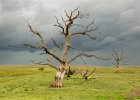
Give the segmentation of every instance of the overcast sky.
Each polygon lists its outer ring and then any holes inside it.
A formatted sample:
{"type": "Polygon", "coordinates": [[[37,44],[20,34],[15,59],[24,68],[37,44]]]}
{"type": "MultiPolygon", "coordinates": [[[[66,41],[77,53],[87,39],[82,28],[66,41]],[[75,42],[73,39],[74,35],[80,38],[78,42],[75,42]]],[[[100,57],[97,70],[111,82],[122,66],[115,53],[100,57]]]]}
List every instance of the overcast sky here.
{"type": "MultiPolygon", "coordinates": [[[[140,5],[140,0],[0,0],[0,64],[32,64],[30,60],[37,61],[45,60],[45,57],[39,56],[37,50],[35,53],[33,49],[23,48],[15,48],[10,45],[16,45],[24,43],[35,43],[38,41],[34,39],[32,40],[31,34],[27,26],[28,21],[32,26],[38,30],[43,33],[46,38],[46,42],[51,46],[51,38],[54,38],[60,41],[60,35],[58,35],[58,29],[52,25],[56,24],[55,23],[55,15],[59,18],[64,15],[64,10],[72,10],[78,7],[81,12],[89,14],[88,18],[84,19],[82,23],[86,25],[90,21],[95,18],[95,26],[93,27],[99,26],[98,30],[94,33],[97,37],[97,41],[92,41],[87,38],[82,38],[76,37],[73,39],[75,48],[76,46],[78,51],[89,52],[97,54],[101,56],[107,57],[111,57],[112,48],[120,50],[122,48],[126,57],[127,57],[126,61],[127,65],[134,66],[140,65],[140,5]]],[[[89,59],[84,58],[84,59],[88,65],[94,65],[111,66],[113,62],[109,61],[105,61],[97,60],[95,58],[89,59]]],[[[84,65],[84,63],[79,59],[72,64],[84,65]]],[[[70,57],[74,56],[78,52],[73,49],[70,53],[70,57]]],[[[81,30],[78,27],[77,30],[81,30]]]]}

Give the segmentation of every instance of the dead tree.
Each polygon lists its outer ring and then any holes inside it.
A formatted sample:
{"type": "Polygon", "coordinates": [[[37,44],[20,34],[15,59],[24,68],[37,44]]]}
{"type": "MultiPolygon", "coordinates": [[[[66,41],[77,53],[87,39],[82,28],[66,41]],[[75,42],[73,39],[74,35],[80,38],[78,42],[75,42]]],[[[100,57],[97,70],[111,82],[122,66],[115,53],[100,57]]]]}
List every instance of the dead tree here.
{"type": "Polygon", "coordinates": [[[82,56],[89,57],[94,57],[98,59],[104,59],[104,58],[96,56],[95,54],[80,53],[79,54],[74,56],[72,59],[68,59],[68,53],[70,49],[71,47],[72,49],[72,43],[70,41],[73,36],[85,36],[91,39],[92,40],[96,40],[96,36],[93,35],[95,34],[90,34],[97,30],[97,28],[93,28],[94,20],[92,22],[85,26],[83,25],[77,24],[77,20],[81,20],[85,15],[80,12],[78,7],[75,9],[69,12],[67,11],[64,12],[66,17],[66,18],[61,17],[61,23],[60,21],[56,16],[56,24],[53,26],[55,26],[61,30],[59,31],[62,37],[63,35],[64,39],[64,43],[59,43],[52,39],[54,46],[62,51],[62,56],[57,55],[55,52],[55,50],[49,48],[47,44],[44,40],[44,36],[38,31],[32,28],[32,27],[29,23],[28,26],[31,32],[32,33],[40,39],[40,42],[37,44],[24,44],[21,46],[28,47],[36,49],[39,49],[43,51],[44,52],[40,54],[46,54],[48,57],[48,55],[54,59],[56,59],[60,65],[58,66],[55,65],[51,63],[52,59],[48,59],[46,63],[41,62],[37,64],[43,65],[47,65],[57,70],[54,81],[51,86],[54,87],[61,87],[63,82],[63,80],[65,73],[69,66],[69,64],[78,58],[82,56]],[[74,32],[71,31],[72,27],[76,27],[74,26],[82,27],[83,29],[82,31],[78,31],[74,32]]]}
{"type": "Polygon", "coordinates": [[[124,56],[123,50],[121,49],[119,53],[119,50],[113,49],[112,55],[113,59],[112,57],[113,62],[111,62],[115,65],[116,69],[116,73],[120,72],[119,71],[119,67],[124,64],[125,57],[124,56]]]}
{"type": "Polygon", "coordinates": [[[78,70],[74,73],[81,75],[79,76],[83,76],[81,77],[85,79],[85,80],[89,79],[94,72],[95,72],[96,68],[93,68],[95,69],[91,71],[87,70],[82,71],[84,70],[78,70]]]}

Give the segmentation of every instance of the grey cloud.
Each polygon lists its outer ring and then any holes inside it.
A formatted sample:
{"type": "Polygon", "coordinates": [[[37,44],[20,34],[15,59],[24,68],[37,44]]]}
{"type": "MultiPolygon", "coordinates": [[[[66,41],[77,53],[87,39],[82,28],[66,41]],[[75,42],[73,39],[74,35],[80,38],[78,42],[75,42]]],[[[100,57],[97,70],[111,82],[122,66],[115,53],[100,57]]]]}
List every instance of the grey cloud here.
{"type": "Polygon", "coordinates": [[[136,38],[140,38],[140,26],[136,26],[134,27],[133,27],[124,33],[122,33],[122,36],[128,36],[136,38]]]}
{"type": "Polygon", "coordinates": [[[105,38],[102,42],[102,44],[109,44],[113,42],[114,42],[118,41],[113,37],[110,36],[106,37],[105,38]]]}
{"type": "Polygon", "coordinates": [[[33,6],[33,2],[28,0],[23,0],[22,2],[18,0],[9,0],[11,1],[7,0],[2,0],[0,1],[1,7],[1,9],[3,13],[17,12],[26,8],[26,9],[31,7],[32,4],[33,6]]]}
{"type": "MultiPolygon", "coordinates": [[[[59,35],[55,35],[58,33],[58,29],[52,26],[55,24],[55,17],[53,16],[58,16],[58,18],[61,18],[61,16],[64,16],[64,10],[67,9],[69,11],[77,7],[80,7],[81,12],[90,14],[89,18],[86,18],[90,21],[83,20],[82,24],[88,24],[95,16],[95,26],[99,26],[97,33],[100,31],[102,33],[98,34],[94,33],[98,37],[96,41],[92,41],[87,38],[81,38],[76,36],[71,40],[73,45],[76,50],[83,51],[95,51],[100,54],[101,53],[106,54],[104,55],[109,55],[113,47],[114,48],[125,48],[123,49],[127,51],[128,56],[133,56],[130,52],[131,52],[132,48],[135,48],[140,49],[140,44],[139,46],[140,38],[140,6],[138,5],[140,2],[139,0],[126,0],[128,1],[120,0],[114,0],[116,1],[108,0],[56,0],[21,0],[23,1],[17,0],[0,0],[0,15],[1,13],[0,20],[0,50],[12,51],[15,52],[20,51],[20,54],[21,53],[28,50],[32,53],[32,49],[24,48],[19,48],[19,49],[8,46],[12,44],[32,43],[36,43],[37,41],[36,39],[32,39],[31,35],[27,26],[27,21],[36,29],[43,33],[50,48],[53,48],[53,45],[51,39],[52,38],[56,39],[56,41],[61,41],[62,39],[59,35]]],[[[76,27],[73,31],[78,31],[82,29],[76,27]]],[[[140,53],[136,50],[132,50],[136,52],[134,53],[140,53]]],[[[71,50],[71,52],[76,52],[73,50],[71,50]]],[[[135,61],[133,57],[132,61],[135,61]]],[[[138,61],[137,64],[139,64],[138,61]]]]}
{"type": "Polygon", "coordinates": [[[125,32],[121,33],[118,37],[118,39],[119,39],[124,42],[128,43],[132,43],[131,44],[135,41],[137,41],[137,44],[140,40],[139,37],[140,39],[140,26],[136,26],[134,27],[133,27],[125,32]]]}
{"type": "Polygon", "coordinates": [[[101,41],[101,43],[100,47],[103,49],[104,48],[105,49],[106,48],[111,49],[119,45],[120,45],[121,41],[118,41],[115,37],[109,36],[108,36],[104,38],[105,39],[101,41]]]}

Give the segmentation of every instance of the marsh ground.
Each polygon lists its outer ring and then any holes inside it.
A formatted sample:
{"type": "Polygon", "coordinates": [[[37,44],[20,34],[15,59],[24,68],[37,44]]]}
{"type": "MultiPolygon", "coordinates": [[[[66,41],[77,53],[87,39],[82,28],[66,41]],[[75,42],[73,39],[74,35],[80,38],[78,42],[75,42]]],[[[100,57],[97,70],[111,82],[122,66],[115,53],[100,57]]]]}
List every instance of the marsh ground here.
{"type": "MultiPolygon", "coordinates": [[[[45,66],[45,70],[42,71],[38,70],[38,66],[0,66],[0,100],[127,100],[125,99],[132,100],[140,100],[140,67],[123,67],[120,69],[120,73],[115,73],[115,68],[111,67],[96,67],[96,70],[91,77],[98,76],[96,79],[92,79],[86,80],[82,79],[79,75],[73,75],[73,76],[69,78],[65,77],[64,82],[64,86],[61,88],[51,88],[49,84],[53,81],[55,73],[55,70],[45,66]]],[[[78,67],[79,69],[88,69],[92,70],[94,68],[92,67],[78,67]]],[[[73,67],[76,69],[77,67],[73,67]]]]}

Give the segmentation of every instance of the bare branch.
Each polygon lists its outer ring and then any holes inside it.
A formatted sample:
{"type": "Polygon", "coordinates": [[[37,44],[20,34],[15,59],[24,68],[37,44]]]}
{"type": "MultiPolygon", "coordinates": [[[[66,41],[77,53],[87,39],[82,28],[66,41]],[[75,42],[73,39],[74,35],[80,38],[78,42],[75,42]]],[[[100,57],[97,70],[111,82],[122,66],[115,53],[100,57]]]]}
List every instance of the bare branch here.
{"type": "Polygon", "coordinates": [[[89,77],[95,72],[96,68],[94,68],[94,70],[88,75],[86,76],[89,77]]]}
{"type": "Polygon", "coordinates": [[[95,17],[94,19],[88,26],[87,24],[86,30],[88,30],[90,26],[94,24],[95,21],[95,17]]]}
{"type": "MultiPolygon", "coordinates": [[[[89,33],[97,30],[98,28],[97,26],[95,29],[91,28],[90,30],[90,26],[94,24],[95,18],[92,22],[85,27],[85,31],[81,32],[75,32],[70,35],[70,36],[77,35],[84,35],[89,37],[90,39],[95,40],[96,40],[96,36],[89,34],[89,33]]],[[[76,23],[77,26],[83,27],[85,26],[77,25],[76,23]]],[[[75,24],[74,23],[74,25],[75,25],[75,24]]]]}
{"type": "MultiPolygon", "coordinates": [[[[67,11],[65,10],[65,14],[66,14],[67,20],[65,21],[66,24],[65,25],[66,26],[66,30],[65,30],[66,32],[65,32],[67,36],[69,35],[69,30],[71,28],[71,26],[73,26],[73,23],[75,19],[80,18],[79,16],[80,16],[80,11],[78,9],[80,8],[77,8],[75,9],[68,14],[67,11]],[[78,12],[75,14],[76,11],[78,12]],[[67,23],[66,22],[67,22],[67,23]]],[[[63,20],[64,21],[64,20],[63,20]]]]}
{"type": "Polygon", "coordinates": [[[78,6],[76,9],[74,9],[71,13],[71,17],[72,15],[72,14],[76,12],[79,8],[78,6]]]}
{"type": "MultiPolygon", "coordinates": [[[[61,28],[62,31],[59,32],[62,33],[65,37],[65,29],[64,28],[59,21],[60,20],[56,17],[55,16],[57,24],[53,25],[58,27],[61,28]]],[[[61,19],[64,20],[63,18],[61,19]]],[[[64,21],[64,22],[65,22],[66,21],[64,21]]]]}
{"type": "Polygon", "coordinates": [[[35,31],[29,24],[28,22],[28,26],[31,32],[39,37],[43,46],[44,44],[45,46],[44,39],[41,33],[40,34],[37,30],[35,31]]]}
{"type": "Polygon", "coordinates": [[[61,18],[62,20],[66,27],[66,22],[62,16],[61,18]]]}
{"type": "Polygon", "coordinates": [[[83,56],[88,57],[94,57],[98,59],[105,60],[110,60],[112,58],[107,58],[99,57],[94,54],[88,54],[84,53],[80,53],[74,57],[70,60],[69,61],[68,63],[70,63],[75,60],[79,57],[83,56]]]}
{"type": "Polygon", "coordinates": [[[67,12],[66,10],[64,11],[67,18],[71,18],[70,17],[67,12]]]}
{"type": "Polygon", "coordinates": [[[80,8],[78,8],[74,9],[74,10],[70,12],[70,13],[69,15],[65,9],[65,13],[67,17],[69,20],[70,22],[70,19],[73,20],[77,18],[78,18],[78,17],[80,13],[78,9],[80,8]],[[77,13],[73,18],[73,16],[76,11],[77,11],[77,13]]]}
{"type": "Polygon", "coordinates": [[[87,75],[89,71],[90,70],[86,70],[83,74],[82,76],[84,79],[87,75]]]}
{"type": "Polygon", "coordinates": [[[58,44],[54,39],[51,39],[56,47],[60,49],[62,49],[63,45],[63,42],[62,44],[58,44]]]}
{"type": "MultiPolygon", "coordinates": [[[[112,55],[115,61],[116,59],[116,62],[120,62],[121,59],[119,58],[121,57],[118,52],[118,49],[117,52],[114,48],[112,55]]],[[[121,53],[121,55],[122,55],[122,54],[121,53]]]]}
{"type": "Polygon", "coordinates": [[[27,44],[23,44],[19,46],[21,47],[25,47],[34,48],[41,49],[43,47],[41,45],[37,45],[27,44]]]}
{"type": "Polygon", "coordinates": [[[58,67],[52,64],[51,65],[51,60],[54,58],[52,57],[49,59],[47,59],[48,63],[41,62],[37,62],[35,63],[34,61],[30,61],[33,63],[39,65],[47,65],[57,70],[58,70],[58,67]]]}
{"type": "Polygon", "coordinates": [[[49,50],[46,46],[38,45],[24,44],[20,45],[23,47],[23,46],[33,48],[43,49],[44,50],[46,54],[48,54],[52,56],[60,62],[63,63],[65,62],[60,58],[52,51],[49,50]]]}
{"type": "Polygon", "coordinates": [[[48,63],[51,63],[51,61],[53,58],[52,56],[51,58],[46,60],[48,60],[48,63]]]}
{"type": "Polygon", "coordinates": [[[52,51],[50,51],[47,47],[39,45],[34,45],[28,44],[24,44],[20,46],[24,47],[22,46],[33,48],[43,49],[45,52],[45,53],[50,55],[59,61],[59,62],[64,63],[64,61],[60,58],[52,51]]]}
{"type": "MultiPolygon", "coordinates": [[[[59,62],[63,63],[65,62],[52,51],[50,51],[48,47],[45,46],[44,40],[42,34],[41,36],[41,32],[40,34],[37,30],[36,32],[28,23],[28,27],[29,27],[31,32],[38,36],[41,40],[41,44],[39,45],[23,44],[23,46],[33,48],[39,48],[44,50],[46,54],[49,54],[50,55],[59,61],[59,62]]],[[[57,21],[57,24],[60,25],[61,28],[61,25],[56,17],[57,21]]]]}
{"type": "Polygon", "coordinates": [[[25,47],[33,48],[40,49],[41,47],[41,45],[37,45],[27,44],[22,44],[20,45],[9,45],[12,47],[24,48],[25,47]]]}
{"type": "Polygon", "coordinates": [[[60,69],[54,65],[53,65],[49,63],[37,62],[39,63],[35,63],[35,64],[42,65],[47,65],[57,70],[60,69]]]}
{"type": "Polygon", "coordinates": [[[117,60],[116,56],[113,52],[112,54],[113,58],[116,62],[117,60]]]}
{"type": "Polygon", "coordinates": [[[126,57],[124,55],[123,49],[121,48],[120,60],[124,60],[126,57]]]}
{"type": "MultiPolygon", "coordinates": [[[[72,18],[72,20],[73,20],[77,19],[80,15],[80,11],[77,9],[78,10],[77,15],[72,18]]],[[[76,10],[75,9],[75,11],[76,11],[76,10]]]]}
{"type": "Polygon", "coordinates": [[[87,36],[91,39],[94,40],[96,40],[97,37],[89,34],[84,34],[87,36]]]}
{"type": "Polygon", "coordinates": [[[63,63],[65,62],[55,54],[53,54],[55,53],[49,50],[47,50],[49,49],[44,46],[43,48],[46,53],[52,56],[60,62],[63,63]]]}

